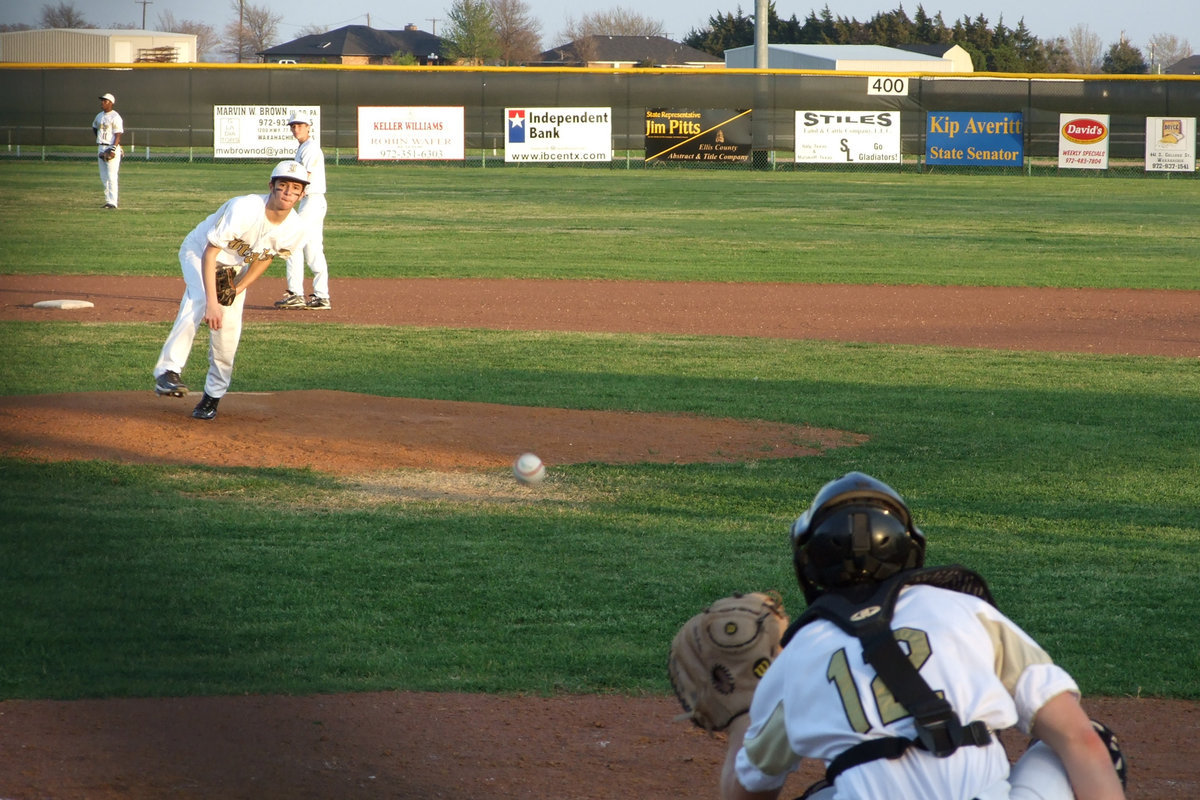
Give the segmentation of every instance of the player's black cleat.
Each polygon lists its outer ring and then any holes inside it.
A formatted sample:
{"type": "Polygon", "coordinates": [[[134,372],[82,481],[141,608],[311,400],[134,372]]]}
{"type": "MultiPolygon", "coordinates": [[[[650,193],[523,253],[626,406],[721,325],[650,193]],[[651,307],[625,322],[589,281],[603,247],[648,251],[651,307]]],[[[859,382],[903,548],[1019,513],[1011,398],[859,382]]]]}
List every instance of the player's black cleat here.
{"type": "Polygon", "coordinates": [[[200,401],[192,412],[194,418],[205,420],[212,420],[217,414],[219,398],[214,398],[205,393],[200,401]]]}
{"type": "Polygon", "coordinates": [[[161,396],[185,397],[188,393],[188,387],[182,383],[180,376],[177,372],[171,371],[166,371],[157,377],[155,383],[155,393],[161,396]]]}
{"type": "Polygon", "coordinates": [[[307,308],[307,304],[303,295],[287,291],[284,297],[274,303],[274,307],[278,309],[303,309],[307,308]]]}
{"type": "Polygon", "coordinates": [[[1123,787],[1126,787],[1127,773],[1127,762],[1116,738],[1112,731],[1102,723],[1095,720],[1091,720],[1093,726],[1103,742],[1107,746],[1115,768],[1123,787]]]}

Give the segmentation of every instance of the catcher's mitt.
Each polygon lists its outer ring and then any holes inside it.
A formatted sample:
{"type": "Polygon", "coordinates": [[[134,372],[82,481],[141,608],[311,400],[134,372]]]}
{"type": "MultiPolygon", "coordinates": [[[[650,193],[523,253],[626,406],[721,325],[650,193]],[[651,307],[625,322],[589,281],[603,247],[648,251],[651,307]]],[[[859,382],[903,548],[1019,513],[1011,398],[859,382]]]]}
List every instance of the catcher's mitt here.
{"type": "Polygon", "coordinates": [[[236,275],[236,270],[232,268],[218,267],[216,269],[216,285],[217,297],[220,304],[224,306],[229,306],[233,304],[237,294],[234,279],[236,275]]]}
{"type": "Polygon", "coordinates": [[[107,148],[102,154],[101,157],[106,161],[111,161],[116,157],[117,153],[117,148],[115,146],[107,148]]]}
{"type": "Polygon", "coordinates": [[[668,664],[668,673],[675,692],[685,712],[679,719],[689,719],[698,726],[710,731],[724,730],[735,717],[748,711],[759,680],[780,651],[780,640],[789,623],[781,598],[776,592],[737,594],[719,600],[686,622],[672,641],[668,664]]]}

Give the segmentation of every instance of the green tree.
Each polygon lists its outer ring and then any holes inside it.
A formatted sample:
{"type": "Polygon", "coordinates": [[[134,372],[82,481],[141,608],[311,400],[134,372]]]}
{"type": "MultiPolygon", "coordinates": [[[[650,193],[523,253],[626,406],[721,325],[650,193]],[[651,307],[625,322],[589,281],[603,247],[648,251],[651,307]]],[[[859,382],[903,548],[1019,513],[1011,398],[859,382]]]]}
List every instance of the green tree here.
{"type": "Polygon", "coordinates": [[[1110,47],[1103,60],[1101,72],[1111,74],[1144,74],[1148,72],[1148,66],[1140,50],[1124,39],[1123,39],[1110,47]]]}
{"type": "Polygon", "coordinates": [[[932,44],[947,44],[951,42],[951,35],[939,11],[932,19],[928,16],[922,5],[918,5],[913,20],[913,32],[916,42],[932,44]]]}
{"type": "Polygon", "coordinates": [[[709,18],[708,28],[703,30],[693,29],[683,40],[684,44],[719,57],[723,56],[725,50],[752,45],[754,41],[754,19],[745,15],[739,5],[736,13],[720,13],[709,18]]]}
{"type": "Polygon", "coordinates": [[[1078,73],[1082,72],[1073,56],[1071,48],[1066,38],[1060,36],[1044,44],[1044,55],[1046,61],[1044,71],[1050,73],[1078,73]]]}
{"type": "Polygon", "coordinates": [[[443,35],[444,53],[450,59],[467,65],[481,65],[500,56],[502,49],[495,29],[492,10],[487,0],[455,0],[447,12],[449,28],[443,35]]]}
{"type": "MultiPolygon", "coordinates": [[[[811,11],[802,24],[793,16],[788,21],[780,20],[770,3],[768,27],[769,42],[781,44],[876,44],[890,46],[909,44],[957,44],[970,54],[975,70],[1005,72],[1044,72],[1053,69],[1062,71],[1071,63],[1061,40],[1053,43],[1042,42],[1027,27],[1023,19],[1012,29],[1001,21],[994,28],[982,14],[972,18],[966,15],[949,28],[939,13],[931,17],[920,4],[913,19],[902,8],[878,13],[866,22],[833,14],[827,4],[820,12],[811,11]]],[[[738,6],[736,13],[719,13],[710,17],[707,29],[692,30],[684,40],[686,44],[719,56],[728,48],[752,45],[754,41],[754,20],[738,6]]]]}

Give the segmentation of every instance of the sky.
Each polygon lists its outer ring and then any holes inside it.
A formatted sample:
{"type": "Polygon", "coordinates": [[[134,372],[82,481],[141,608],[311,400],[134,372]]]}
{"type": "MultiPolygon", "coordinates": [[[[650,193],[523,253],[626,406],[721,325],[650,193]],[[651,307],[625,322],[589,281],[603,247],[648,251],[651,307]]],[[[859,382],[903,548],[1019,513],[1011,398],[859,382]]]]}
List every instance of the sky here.
{"type": "MultiPolygon", "coordinates": [[[[931,17],[940,12],[948,26],[966,16],[973,19],[982,14],[993,27],[1002,20],[1007,27],[1016,27],[1022,18],[1032,34],[1043,40],[1063,36],[1081,22],[1101,37],[1105,49],[1123,36],[1144,51],[1150,37],[1167,32],[1191,43],[1194,52],[1200,52],[1200,0],[1160,0],[1147,6],[1125,0],[1098,0],[1070,3],[1041,0],[931,0],[919,3],[931,17]]],[[[435,34],[447,24],[447,12],[454,0],[351,0],[332,4],[326,0],[245,0],[258,6],[265,6],[284,17],[279,29],[280,43],[296,38],[311,24],[330,29],[356,24],[369,25],[379,29],[400,29],[410,23],[435,34]]],[[[724,13],[754,13],[755,0],[654,0],[637,3],[624,0],[524,0],[532,16],[540,23],[544,50],[563,42],[559,35],[571,19],[579,20],[583,14],[623,8],[663,23],[669,39],[681,40],[694,30],[706,27],[709,17],[724,13]]],[[[91,24],[102,28],[117,23],[142,27],[143,11],[146,29],[155,29],[158,15],[167,10],[178,20],[196,20],[212,25],[218,32],[236,16],[236,0],[145,0],[82,0],[0,0],[0,23],[22,23],[37,26],[42,7],[64,1],[74,6],[91,24]]],[[[802,2],[798,0],[775,0],[776,14],[785,19],[794,16],[801,21],[828,6],[833,15],[866,21],[876,14],[903,7],[911,18],[916,12],[918,2],[867,0],[802,2]]]]}

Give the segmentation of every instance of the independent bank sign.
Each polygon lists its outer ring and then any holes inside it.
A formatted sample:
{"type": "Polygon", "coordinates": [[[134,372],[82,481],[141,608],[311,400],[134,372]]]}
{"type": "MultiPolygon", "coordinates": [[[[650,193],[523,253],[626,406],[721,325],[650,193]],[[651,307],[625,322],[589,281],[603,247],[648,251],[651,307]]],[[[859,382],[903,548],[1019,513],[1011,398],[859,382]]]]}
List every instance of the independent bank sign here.
{"type": "Polygon", "coordinates": [[[1023,167],[1024,126],[1022,113],[946,112],[930,112],[927,117],[926,136],[926,164],[1023,167]]]}
{"type": "Polygon", "coordinates": [[[515,163],[608,162],[612,157],[612,141],[611,108],[598,107],[584,108],[505,108],[505,162],[515,163]]]}

